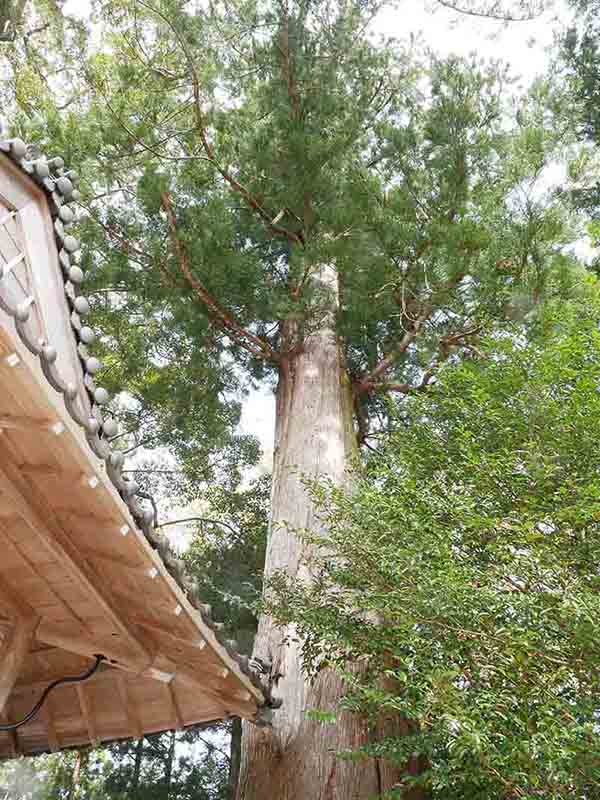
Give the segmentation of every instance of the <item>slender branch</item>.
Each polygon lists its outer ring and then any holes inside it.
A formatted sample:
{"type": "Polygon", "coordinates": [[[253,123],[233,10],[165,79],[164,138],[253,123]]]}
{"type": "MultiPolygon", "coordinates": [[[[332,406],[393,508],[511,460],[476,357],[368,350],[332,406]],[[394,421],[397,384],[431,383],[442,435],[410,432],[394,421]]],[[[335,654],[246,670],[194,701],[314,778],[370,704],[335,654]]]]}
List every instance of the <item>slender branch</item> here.
{"type": "Polygon", "coordinates": [[[255,356],[264,360],[279,362],[279,355],[267,342],[243,328],[235,319],[222,308],[202,284],[192,273],[187,253],[179,238],[176,219],[169,192],[161,192],[161,204],[168,220],[170,238],[181,270],[184,276],[197,295],[204,304],[209,314],[218,324],[235,338],[239,344],[255,356]]]}
{"type": "Polygon", "coordinates": [[[430,365],[424,373],[419,384],[415,385],[411,385],[406,383],[383,383],[375,384],[370,387],[374,392],[378,390],[400,392],[405,394],[409,394],[424,391],[431,382],[435,376],[437,371],[442,363],[447,360],[451,353],[453,347],[459,346],[471,352],[473,352],[480,358],[485,358],[484,354],[472,345],[464,341],[466,337],[475,335],[481,332],[481,326],[476,326],[469,330],[456,332],[445,336],[440,339],[439,346],[439,355],[432,361],[430,365]]]}
{"type": "Polygon", "coordinates": [[[383,375],[395,362],[400,355],[404,353],[416,338],[423,324],[432,312],[432,308],[428,303],[414,321],[410,331],[406,331],[398,345],[383,358],[368,375],[364,376],[356,385],[356,391],[359,393],[370,391],[377,383],[377,379],[383,375]]]}
{"type": "Polygon", "coordinates": [[[203,737],[197,734],[198,739],[203,742],[209,752],[217,752],[225,758],[228,763],[230,763],[230,756],[224,751],[220,748],[216,746],[211,742],[203,737]]]}
{"type": "Polygon", "coordinates": [[[137,263],[144,265],[144,262],[138,259],[145,259],[146,263],[151,260],[148,254],[137,248],[130,242],[132,241],[119,233],[114,226],[106,223],[97,215],[91,207],[79,202],[78,204],[97,224],[101,226],[106,233],[114,240],[118,242],[120,246],[130,259],[134,261],[133,255],[137,256],[137,263]]]}
{"type": "Polygon", "coordinates": [[[169,475],[178,474],[182,474],[184,471],[181,469],[175,469],[171,470],[167,469],[147,469],[143,467],[139,467],[141,468],[123,469],[121,470],[122,474],[131,473],[154,474],[165,474],[169,475]]]}
{"type": "Polygon", "coordinates": [[[191,522],[203,522],[215,525],[219,525],[228,529],[238,538],[241,536],[240,532],[236,530],[233,526],[226,522],[209,518],[197,516],[169,521],[156,526],[159,528],[191,522]]]}
{"type": "Polygon", "coordinates": [[[383,382],[379,383],[372,383],[369,388],[372,391],[390,391],[405,394],[415,393],[421,389],[421,385],[414,385],[407,383],[390,383],[383,382]]]}
{"type": "Polygon", "coordinates": [[[542,7],[537,11],[530,11],[522,15],[502,14],[498,12],[464,8],[455,0],[437,0],[438,4],[453,11],[464,15],[506,22],[523,22],[530,21],[540,16],[543,11],[542,7]]]}
{"type": "Polygon", "coordinates": [[[144,446],[155,439],[156,437],[153,435],[144,439],[132,446],[127,449],[119,452],[121,452],[124,456],[134,451],[140,447],[144,446]]]}

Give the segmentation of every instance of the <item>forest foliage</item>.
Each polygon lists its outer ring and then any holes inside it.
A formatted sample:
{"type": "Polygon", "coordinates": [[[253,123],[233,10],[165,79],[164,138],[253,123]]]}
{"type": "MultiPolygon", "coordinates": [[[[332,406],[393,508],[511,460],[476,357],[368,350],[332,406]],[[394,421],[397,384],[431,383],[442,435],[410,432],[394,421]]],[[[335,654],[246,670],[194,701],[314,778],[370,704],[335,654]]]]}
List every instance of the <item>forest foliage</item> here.
{"type": "Polygon", "coordinates": [[[409,735],[381,740],[365,751],[403,764],[417,753],[423,770],[414,782],[427,788],[431,798],[596,798],[600,772],[600,745],[597,734],[598,698],[599,545],[600,493],[596,431],[600,430],[600,296],[596,282],[575,303],[548,306],[539,324],[542,341],[525,342],[518,329],[488,342],[487,357],[444,368],[430,393],[407,400],[399,427],[357,472],[351,493],[326,484],[312,486],[330,531],[327,547],[312,560],[312,583],[300,585],[281,574],[271,582],[271,598],[280,621],[294,621],[304,644],[306,666],[314,672],[334,663],[347,677],[350,688],[345,706],[372,719],[399,714],[412,721],[409,735]],[[355,674],[347,666],[357,662],[365,667],[355,674]]]}

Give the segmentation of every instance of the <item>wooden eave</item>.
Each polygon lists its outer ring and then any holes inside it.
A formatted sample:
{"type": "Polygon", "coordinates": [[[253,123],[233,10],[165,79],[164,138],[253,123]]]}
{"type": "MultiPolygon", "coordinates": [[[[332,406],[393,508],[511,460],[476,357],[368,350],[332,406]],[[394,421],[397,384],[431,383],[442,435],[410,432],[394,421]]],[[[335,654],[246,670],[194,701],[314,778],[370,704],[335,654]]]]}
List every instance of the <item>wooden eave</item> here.
{"type": "Polygon", "coordinates": [[[0,716],[13,721],[25,715],[50,681],[87,670],[98,653],[106,658],[98,672],[87,683],[56,688],[40,715],[14,733],[0,733],[0,758],[42,752],[94,742],[133,737],[235,715],[255,721],[268,698],[245,659],[220,640],[196,597],[185,591],[178,570],[169,569],[159,553],[150,521],[129,498],[101,434],[102,416],[93,399],[95,388],[81,366],[81,352],[70,330],[68,297],[58,293],[64,252],[57,243],[48,178],[41,169],[42,189],[21,168],[0,153],[0,301],[8,296],[1,281],[2,268],[24,250],[18,272],[11,272],[11,301],[35,310],[35,314],[12,315],[0,307],[0,716]],[[75,378],[80,414],[51,383],[60,387],[74,381],[56,378],[56,364],[75,378]],[[39,348],[33,345],[32,327],[39,331],[39,348]],[[51,333],[62,348],[57,359],[51,333]],[[81,425],[81,416],[96,421],[93,425],[81,425]]]}

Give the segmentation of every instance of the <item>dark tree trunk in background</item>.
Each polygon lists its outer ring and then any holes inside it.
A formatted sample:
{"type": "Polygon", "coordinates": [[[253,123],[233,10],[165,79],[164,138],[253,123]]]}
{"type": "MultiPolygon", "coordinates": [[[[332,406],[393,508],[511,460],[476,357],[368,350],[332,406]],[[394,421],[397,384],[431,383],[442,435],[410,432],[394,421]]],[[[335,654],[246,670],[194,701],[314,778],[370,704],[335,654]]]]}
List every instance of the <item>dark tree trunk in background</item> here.
{"type": "Polygon", "coordinates": [[[144,740],[143,737],[136,743],[134,769],[131,783],[131,787],[133,791],[137,790],[139,784],[143,754],[143,748],[144,740]]]}
{"type": "Polygon", "coordinates": [[[230,748],[229,790],[231,799],[234,799],[239,778],[241,758],[242,724],[240,718],[236,717],[232,721],[230,748]]]}
{"type": "Polygon", "coordinates": [[[169,800],[171,787],[173,765],[174,761],[176,738],[176,732],[171,730],[170,734],[169,747],[166,764],[165,765],[165,796],[166,800],[169,800]]]}

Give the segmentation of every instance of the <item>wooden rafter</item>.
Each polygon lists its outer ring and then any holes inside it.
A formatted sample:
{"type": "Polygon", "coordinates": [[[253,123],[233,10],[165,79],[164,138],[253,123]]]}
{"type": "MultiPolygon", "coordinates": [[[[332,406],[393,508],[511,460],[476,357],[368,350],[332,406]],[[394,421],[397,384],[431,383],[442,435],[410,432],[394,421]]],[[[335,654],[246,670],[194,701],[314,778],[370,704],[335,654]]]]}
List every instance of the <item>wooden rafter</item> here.
{"type": "Polygon", "coordinates": [[[104,565],[112,570],[116,570],[121,572],[123,576],[151,579],[155,579],[158,575],[158,569],[153,563],[148,562],[147,566],[133,565],[126,560],[122,555],[109,551],[102,551],[89,547],[85,547],[84,553],[86,557],[92,560],[104,565]]]}
{"type": "Polygon", "coordinates": [[[89,658],[94,658],[97,654],[102,655],[114,662],[116,666],[128,671],[139,673],[148,668],[152,664],[152,659],[148,657],[135,658],[117,647],[107,644],[105,640],[101,642],[91,639],[83,633],[77,632],[68,635],[60,628],[54,624],[42,621],[37,632],[38,640],[68,652],[89,658]]]}
{"type": "Polygon", "coordinates": [[[35,616],[33,609],[25,601],[18,597],[0,575],[0,601],[8,610],[8,612],[13,620],[35,616]]]}
{"type": "Polygon", "coordinates": [[[99,738],[92,705],[85,685],[81,683],[75,684],[82,716],[85,722],[90,742],[96,746],[99,742],[99,738]]]}
{"type": "Polygon", "coordinates": [[[249,692],[245,693],[243,697],[236,697],[221,684],[213,680],[211,676],[185,666],[179,665],[175,679],[181,684],[202,692],[205,696],[210,698],[223,709],[223,716],[234,714],[247,718],[249,710],[251,697],[249,692]]]}
{"type": "Polygon", "coordinates": [[[206,641],[199,633],[193,640],[191,637],[183,638],[172,633],[165,628],[155,624],[137,615],[131,617],[131,622],[148,632],[153,636],[164,639],[175,646],[181,646],[192,647],[199,650],[205,649],[206,641]]]}
{"type": "Polygon", "coordinates": [[[29,416],[17,415],[0,415],[0,429],[5,430],[10,430],[24,432],[29,434],[33,431],[39,431],[47,433],[51,433],[53,425],[57,424],[50,419],[41,419],[29,416]]]}
{"type": "Polygon", "coordinates": [[[131,736],[135,739],[141,739],[143,736],[143,730],[140,721],[139,713],[137,709],[128,683],[122,673],[115,673],[118,689],[122,704],[127,720],[131,736]]]}
{"type": "Polygon", "coordinates": [[[38,617],[33,616],[18,619],[5,638],[0,653],[0,711],[4,710],[7,701],[12,691],[32,644],[39,621],[38,617]]]}
{"type": "Polygon", "coordinates": [[[42,705],[41,715],[46,725],[47,737],[51,752],[57,752],[60,748],[60,744],[57,733],[54,719],[54,715],[52,705],[52,700],[51,696],[48,696],[43,707],[42,705]]]}
{"type": "Polygon", "coordinates": [[[165,688],[168,695],[168,701],[172,709],[173,721],[173,728],[176,730],[182,730],[185,726],[184,720],[173,682],[170,682],[165,688]]]}
{"type": "MultiPolygon", "coordinates": [[[[102,664],[94,675],[85,681],[85,686],[105,685],[109,685],[114,688],[114,677],[115,669],[107,665],[102,664]]],[[[50,679],[41,679],[23,683],[17,683],[14,688],[13,693],[14,696],[24,695],[28,696],[41,693],[48,685],[50,679]]],[[[58,696],[61,691],[60,687],[54,691],[58,696]]],[[[79,668],[71,671],[76,673],[79,668]]],[[[82,665],[81,669],[86,668],[82,665]]]]}

